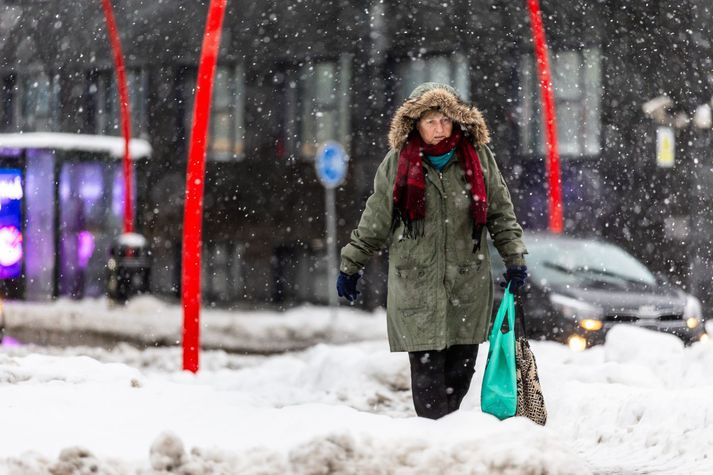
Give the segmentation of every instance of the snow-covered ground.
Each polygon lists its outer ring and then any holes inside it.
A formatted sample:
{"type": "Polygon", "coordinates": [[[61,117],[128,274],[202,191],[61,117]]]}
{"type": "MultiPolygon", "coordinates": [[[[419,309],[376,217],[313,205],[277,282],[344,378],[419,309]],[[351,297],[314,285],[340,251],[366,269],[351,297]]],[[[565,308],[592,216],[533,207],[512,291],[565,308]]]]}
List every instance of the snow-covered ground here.
{"type": "MultiPolygon", "coordinates": [[[[322,343],[305,350],[270,356],[239,355],[216,351],[204,351],[198,375],[180,372],[181,354],[178,348],[152,348],[142,351],[123,343],[114,348],[6,346],[0,351],[0,474],[158,474],[460,474],[713,473],[713,344],[695,344],[687,349],[673,337],[623,325],[610,332],[606,345],[577,354],[556,343],[533,342],[550,417],[545,429],[519,417],[501,422],[479,411],[479,391],[486,348],[481,348],[476,377],[461,411],[436,422],[413,417],[407,355],[389,353],[384,333],[357,343],[322,343]]],[[[347,312],[333,321],[325,309],[303,308],[292,311],[303,333],[315,332],[308,327],[332,328],[323,335],[333,335],[340,325],[352,329],[352,337],[367,337],[383,322],[383,312],[372,315],[347,312]]],[[[241,314],[243,324],[262,318],[290,325],[284,314],[241,314]]],[[[276,331],[277,323],[251,328],[256,340],[276,331]]],[[[129,308],[123,310],[127,322],[137,321],[129,308]]]]}
{"type": "MultiPolygon", "coordinates": [[[[7,333],[25,341],[66,346],[89,345],[113,346],[116,341],[124,341],[142,346],[175,345],[180,343],[182,336],[183,313],[180,306],[166,303],[147,295],[130,300],[126,306],[114,306],[106,298],[77,300],[61,299],[53,303],[10,301],[3,303],[2,325],[7,333]]],[[[366,313],[349,307],[340,309],[336,315],[327,307],[303,306],[283,312],[267,311],[230,311],[214,309],[201,310],[201,341],[203,348],[240,352],[272,353],[306,348],[322,342],[343,343],[383,338],[386,330],[385,312],[366,313]]]]}

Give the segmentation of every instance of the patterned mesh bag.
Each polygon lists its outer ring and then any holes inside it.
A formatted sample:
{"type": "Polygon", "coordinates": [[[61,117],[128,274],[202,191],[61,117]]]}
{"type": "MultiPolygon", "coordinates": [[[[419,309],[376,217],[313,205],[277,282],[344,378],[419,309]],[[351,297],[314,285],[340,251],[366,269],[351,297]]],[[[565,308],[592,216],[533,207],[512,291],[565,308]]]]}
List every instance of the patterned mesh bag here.
{"type": "Polygon", "coordinates": [[[519,296],[516,300],[516,336],[515,345],[517,389],[517,401],[516,416],[525,416],[540,425],[546,425],[547,413],[534,355],[526,338],[525,323],[519,296]]]}

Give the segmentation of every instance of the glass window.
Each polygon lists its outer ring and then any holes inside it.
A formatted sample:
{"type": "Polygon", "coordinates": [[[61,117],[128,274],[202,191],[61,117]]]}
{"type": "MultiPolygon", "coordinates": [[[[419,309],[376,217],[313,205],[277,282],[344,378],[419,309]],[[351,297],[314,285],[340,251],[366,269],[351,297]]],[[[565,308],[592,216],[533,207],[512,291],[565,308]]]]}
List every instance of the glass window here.
{"type": "Polygon", "coordinates": [[[329,61],[304,64],[299,71],[298,81],[300,86],[300,132],[299,147],[302,157],[313,157],[320,145],[329,140],[333,140],[339,142],[348,150],[350,122],[349,112],[351,71],[351,55],[342,55],[338,61],[329,61]]]}
{"type": "Polygon", "coordinates": [[[54,175],[55,157],[53,151],[34,149],[27,149],[26,156],[25,211],[26,215],[25,230],[25,297],[30,300],[49,300],[53,296],[54,288],[55,255],[56,251],[53,231],[55,216],[54,175]]]}
{"type": "MultiPolygon", "coordinates": [[[[599,49],[586,49],[582,51],[566,51],[555,54],[551,61],[556,107],[559,147],[560,153],[563,157],[590,156],[599,154],[600,150],[601,123],[600,118],[601,83],[601,58],[599,49]]],[[[523,154],[540,155],[545,154],[545,140],[539,88],[534,56],[528,54],[523,57],[520,67],[520,105],[519,109],[521,150],[523,154]]]]}
{"type": "Polygon", "coordinates": [[[96,94],[96,121],[97,133],[108,135],[120,135],[119,127],[118,108],[117,110],[118,100],[115,90],[113,86],[114,82],[113,76],[111,71],[105,71],[97,75],[96,80],[96,85],[90,89],[96,94]]]}
{"type": "Polygon", "coordinates": [[[470,85],[467,58],[462,54],[457,53],[448,55],[439,55],[422,58],[403,58],[398,67],[397,87],[398,103],[406,99],[413,89],[424,82],[438,82],[451,85],[456,89],[465,101],[470,101],[470,85]]]}
{"type": "Polygon", "coordinates": [[[5,131],[12,130],[16,125],[16,115],[15,76],[13,75],[8,75],[2,78],[2,85],[0,101],[0,130],[5,131]]]}
{"type": "MultiPolygon", "coordinates": [[[[229,66],[221,65],[216,68],[212,94],[212,101],[207,148],[207,157],[211,160],[225,161],[242,159],[244,154],[245,132],[245,94],[246,82],[244,68],[240,66],[229,66]]],[[[196,80],[196,70],[186,76],[184,87],[185,103],[185,114],[184,121],[187,134],[186,140],[190,140],[196,80]]]]}
{"type": "Polygon", "coordinates": [[[204,258],[202,262],[201,275],[202,288],[204,299],[208,302],[216,302],[225,303],[240,300],[243,296],[242,288],[244,287],[243,275],[244,271],[243,266],[244,245],[242,243],[221,241],[213,241],[204,243],[202,250],[204,258]]]}
{"type": "Polygon", "coordinates": [[[59,105],[59,75],[50,76],[43,71],[38,74],[29,74],[21,78],[20,85],[21,102],[20,106],[21,122],[21,131],[54,131],[58,125],[59,105]]]}
{"type": "Polygon", "coordinates": [[[59,273],[58,294],[76,297],[95,297],[101,295],[106,291],[105,285],[106,261],[111,242],[121,231],[121,218],[123,207],[124,194],[121,162],[115,161],[102,163],[65,161],[62,165],[59,177],[59,246],[56,251],[59,255],[59,273]]]}
{"type": "Polygon", "coordinates": [[[584,82],[584,93],[583,102],[585,127],[586,131],[584,138],[584,150],[586,155],[595,155],[600,152],[601,132],[600,103],[601,105],[601,75],[602,77],[600,51],[597,49],[589,49],[584,51],[584,62],[583,66],[584,82]]]}
{"type": "MultiPolygon", "coordinates": [[[[119,97],[114,70],[101,71],[97,76],[97,84],[92,90],[96,92],[97,108],[97,130],[99,134],[120,136],[122,133],[120,123],[119,97]]],[[[132,137],[148,138],[147,124],[147,110],[148,90],[147,75],[145,71],[137,69],[128,69],[126,74],[131,116],[131,127],[132,137]]]]}

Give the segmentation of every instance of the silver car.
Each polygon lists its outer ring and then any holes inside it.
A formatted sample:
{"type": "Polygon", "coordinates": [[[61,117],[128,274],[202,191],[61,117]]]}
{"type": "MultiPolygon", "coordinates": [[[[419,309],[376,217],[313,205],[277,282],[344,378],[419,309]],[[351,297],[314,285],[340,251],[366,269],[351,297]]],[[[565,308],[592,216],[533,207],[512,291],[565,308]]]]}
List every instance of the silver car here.
{"type": "MultiPolygon", "coordinates": [[[[602,240],[575,238],[541,232],[525,233],[524,240],[529,252],[526,258],[530,279],[522,294],[522,303],[526,318],[526,330],[529,338],[554,340],[567,344],[576,351],[604,342],[607,331],[615,325],[627,324],[675,335],[687,344],[708,338],[704,328],[700,301],[695,297],[657,278],[646,266],[620,247],[602,240]]],[[[503,291],[499,284],[505,270],[501,261],[496,258],[493,262],[496,292],[496,309],[503,291]]]]}

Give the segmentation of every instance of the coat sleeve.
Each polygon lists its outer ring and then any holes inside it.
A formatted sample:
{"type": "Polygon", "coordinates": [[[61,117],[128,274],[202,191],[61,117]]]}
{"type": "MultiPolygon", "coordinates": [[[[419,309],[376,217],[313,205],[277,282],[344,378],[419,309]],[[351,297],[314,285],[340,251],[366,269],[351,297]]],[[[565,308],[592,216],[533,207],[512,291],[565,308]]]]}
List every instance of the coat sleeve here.
{"type": "Polygon", "coordinates": [[[373,192],[367,200],[357,228],[352,231],[349,243],[341,249],[340,271],[350,275],[354,274],[364,267],[371,256],[385,247],[390,237],[392,222],[393,198],[393,184],[395,179],[396,157],[396,152],[392,149],[386,156],[378,168],[374,180],[374,187],[373,192]]]}
{"type": "Polygon", "coordinates": [[[501,174],[491,151],[487,146],[483,145],[480,149],[484,156],[488,172],[488,202],[487,227],[496,248],[507,266],[525,264],[524,255],[527,251],[522,239],[522,228],[517,222],[509,190],[501,174]]]}

